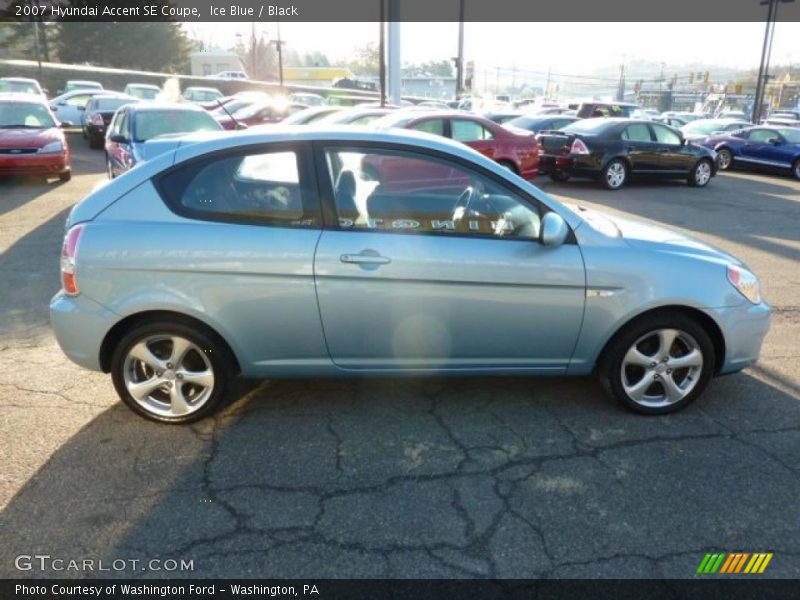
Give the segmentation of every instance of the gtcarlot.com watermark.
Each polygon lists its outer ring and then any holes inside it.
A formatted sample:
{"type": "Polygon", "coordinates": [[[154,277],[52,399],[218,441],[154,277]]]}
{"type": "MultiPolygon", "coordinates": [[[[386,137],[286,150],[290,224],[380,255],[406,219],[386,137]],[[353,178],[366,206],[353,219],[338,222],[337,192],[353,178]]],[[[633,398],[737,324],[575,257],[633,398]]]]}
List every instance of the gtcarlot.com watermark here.
{"type": "Polygon", "coordinates": [[[78,559],[59,557],[43,554],[22,554],[15,557],[14,565],[18,571],[85,573],[132,572],[152,571],[157,572],[181,572],[194,571],[194,560],[163,558],[143,560],[132,558],[107,560],[92,558],[82,558],[78,559]]]}

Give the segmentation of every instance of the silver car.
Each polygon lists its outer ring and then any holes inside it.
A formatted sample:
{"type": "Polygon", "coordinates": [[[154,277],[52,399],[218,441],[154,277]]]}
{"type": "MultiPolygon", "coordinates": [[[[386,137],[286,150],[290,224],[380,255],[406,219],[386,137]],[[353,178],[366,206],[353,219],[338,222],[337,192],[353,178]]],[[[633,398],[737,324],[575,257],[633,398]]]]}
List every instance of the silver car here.
{"type": "Polygon", "coordinates": [[[738,259],[671,230],[564,205],[467,146],[423,133],[304,127],[276,128],[255,133],[195,134],[88,195],[69,215],[61,261],[62,289],[51,301],[51,318],[60,346],[73,361],[86,368],[110,372],[121,399],[139,415],[162,422],[182,423],[205,417],[221,406],[229,380],[237,375],[250,378],[391,375],[600,375],[613,396],[629,409],[646,414],[664,414],[684,407],[699,395],[712,376],[741,370],[756,360],[769,325],[770,308],[761,298],[757,279],[738,259]]]}

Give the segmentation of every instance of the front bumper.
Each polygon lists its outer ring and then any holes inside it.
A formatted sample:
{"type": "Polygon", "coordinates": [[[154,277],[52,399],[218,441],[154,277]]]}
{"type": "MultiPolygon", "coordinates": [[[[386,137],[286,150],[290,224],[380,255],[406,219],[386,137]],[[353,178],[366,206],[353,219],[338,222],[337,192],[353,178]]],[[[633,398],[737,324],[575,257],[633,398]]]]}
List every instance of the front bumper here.
{"type": "Polygon", "coordinates": [[[70,171],[69,156],[66,152],[57,153],[39,154],[40,153],[12,155],[6,154],[0,155],[0,175],[42,175],[56,176],[70,171]]]}
{"type": "Polygon", "coordinates": [[[68,358],[79,365],[88,369],[100,371],[100,348],[107,333],[121,317],[83,294],[76,296],[67,296],[60,290],[52,299],[50,305],[50,319],[59,345],[68,358]]]}
{"type": "Polygon", "coordinates": [[[738,306],[712,309],[706,309],[720,326],[725,340],[725,359],[718,374],[727,374],[737,372],[754,364],[758,359],[764,339],[769,330],[771,318],[771,307],[763,302],[757,305],[746,302],[738,306]]]}

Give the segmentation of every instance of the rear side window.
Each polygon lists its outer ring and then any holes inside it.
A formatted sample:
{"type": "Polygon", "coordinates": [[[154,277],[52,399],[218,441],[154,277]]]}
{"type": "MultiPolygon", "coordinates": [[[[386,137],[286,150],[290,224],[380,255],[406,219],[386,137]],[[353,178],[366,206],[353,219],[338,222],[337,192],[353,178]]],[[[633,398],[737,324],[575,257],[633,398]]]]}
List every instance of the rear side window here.
{"type": "Polygon", "coordinates": [[[444,119],[430,119],[414,124],[411,129],[441,136],[445,136],[444,119]]]}
{"type": "Polygon", "coordinates": [[[204,220],[231,221],[267,225],[314,228],[319,226],[319,210],[312,202],[313,195],[302,185],[301,168],[298,154],[293,150],[229,154],[192,162],[169,172],[158,180],[158,187],[171,209],[182,216],[204,220]]]}
{"type": "Polygon", "coordinates": [[[658,142],[673,145],[681,145],[681,137],[673,131],[665,127],[658,125],[652,125],[658,142]]]}
{"type": "Polygon", "coordinates": [[[643,123],[637,123],[628,126],[622,131],[621,138],[624,140],[642,142],[652,142],[650,131],[647,125],[643,123]]]}
{"type": "Polygon", "coordinates": [[[451,135],[453,140],[464,142],[486,140],[490,140],[494,137],[491,132],[478,122],[467,120],[455,119],[451,121],[451,135]]]}

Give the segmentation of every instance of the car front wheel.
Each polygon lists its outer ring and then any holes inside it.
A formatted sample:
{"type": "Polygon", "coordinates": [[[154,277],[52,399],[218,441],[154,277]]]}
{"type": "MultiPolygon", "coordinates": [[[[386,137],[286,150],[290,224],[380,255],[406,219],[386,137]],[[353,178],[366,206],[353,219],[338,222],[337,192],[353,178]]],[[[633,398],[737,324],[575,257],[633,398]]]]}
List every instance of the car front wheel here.
{"type": "Polygon", "coordinates": [[[125,404],[138,414],[151,420],[169,423],[187,423],[201,419],[214,413],[223,402],[228,378],[233,371],[232,362],[225,347],[197,329],[180,323],[154,322],[135,327],[121,339],[112,356],[111,373],[116,391],[125,404]]]}
{"type": "Polygon", "coordinates": [[[624,328],[614,339],[606,350],[599,367],[600,375],[605,386],[615,398],[632,411],[647,415],[660,415],[680,410],[699,396],[711,379],[715,363],[714,346],[707,332],[694,320],[680,313],[657,313],[636,320],[624,328]]]}
{"type": "Polygon", "coordinates": [[[605,167],[601,174],[601,182],[606,189],[613,190],[617,190],[624,186],[628,176],[628,171],[627,166],[621,159],[612,159],[605,167]]]}
{"type": "Polygon", "coordinates": [[[697,162],[689,174],[688,179],[689,185],[696,187],[705,187],[709,182],[712,176],[712,165],[710,161],[706,159],[702,159],[697,162]]]}

